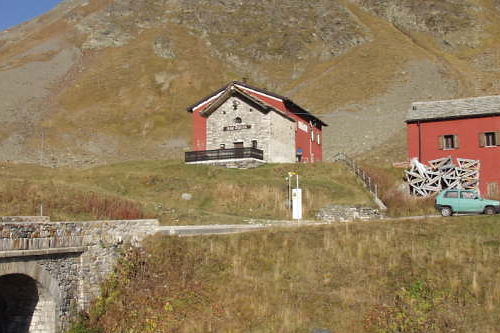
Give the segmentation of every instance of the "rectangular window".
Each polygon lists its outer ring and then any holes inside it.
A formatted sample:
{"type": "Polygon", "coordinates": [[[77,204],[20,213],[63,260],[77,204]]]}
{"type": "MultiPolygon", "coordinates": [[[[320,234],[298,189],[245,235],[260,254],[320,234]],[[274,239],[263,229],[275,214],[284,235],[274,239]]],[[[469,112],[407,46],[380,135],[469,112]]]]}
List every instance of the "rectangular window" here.
{"type": "Polygon", "coordinates": [[[243,142],[235,142],[234,144],[234,148],[244,148],[244,146],[243,142]]]}
{"type": "Polygon", "coordinates": [[[258,144],[257,140],[252,140],[252,148],[257,149],[258,145],[258,144]]]}
{"type": "Polygon", "coordinates": [[[500,146],[500,132],[484,132],[479,134],[479,143],[480,147],[493,147],[500,146]]]}
{"type": "Polygon", "coordinates": [[[494,182],[488,184],[488,195],[494,197],[496,197],[499,193],[499,187],[498,183],[494,182]]]}
{"type": "Polygon", "coordinates": [[[445,150],[458,149],[460,145],[459,144],[459,137],[456,135],[444,135],[439,137],[439,148],[443,150],[445,150]]]}
{"type": "Polygon", "coordinates": [[[475,192],[467,191],[462,191],[461,194],[461,198],[464,199],[475,199],[477,198],[477,194],[475,192]]]}
{"type": "Polygon", "coordinates": [[[447,149],[454,149],[455,147],[455,143],[454,136],[452,135],[445,135],[444,138],[445,141],[443,142],[445,143],[444,148],[447,149]]]}
{"type": "Polygon", "coordinates": [[[458,191],[448,191],[445,195],[444,197],[447,198],[458,198],[458,191]]]}

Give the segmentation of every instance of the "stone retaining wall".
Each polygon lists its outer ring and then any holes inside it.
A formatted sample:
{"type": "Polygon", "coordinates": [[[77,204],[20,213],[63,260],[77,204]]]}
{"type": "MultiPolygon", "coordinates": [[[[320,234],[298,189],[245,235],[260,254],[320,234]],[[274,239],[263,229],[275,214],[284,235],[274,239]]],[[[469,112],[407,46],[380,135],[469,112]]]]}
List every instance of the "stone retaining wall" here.
{"type": "Polygon", "coordinates": [[[216,160],[209,161],[191,162],[186,164],[199,164],[232,168],[246,169],[255,168],[265,164],[264,161],[253,158],[244,158],[240,159],[236,159],[216,160]]]}
{"type": "Polygon", "coordinates": [[[332,205],[319,210],[317,214],[317,218],[324,221],[333,222],[348,222],[358,220],[364,221],[381,219],[383,217],[378,209],[366,207],[359,207],[336,205],[332,205]]]}

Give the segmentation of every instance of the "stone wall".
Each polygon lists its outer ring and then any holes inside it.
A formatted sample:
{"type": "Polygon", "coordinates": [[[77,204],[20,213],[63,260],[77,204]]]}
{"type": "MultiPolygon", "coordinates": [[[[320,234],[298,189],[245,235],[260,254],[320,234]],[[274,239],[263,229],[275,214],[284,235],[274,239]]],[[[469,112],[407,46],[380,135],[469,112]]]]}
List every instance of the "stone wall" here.
{"type": "MultiPolygon", "coordinates": [[[[129,220],[123,221],[61,222],[8,222],[0,223],[0,276],[12,274],[20,274],[28,276],[36,281],[39,286],[40,295],[50,295],[41,299],[35,314],[35,319],[47,312],[47,304],[55,303],[56,318],[59,322],[58,327],[64,328],[70,317],[79,309],[85,309],[95,297],[99,295],[99,286],[111,272],[126,243],[136,246],[146,237],[157,232],[158,220],[129,220]]],[[[35,332],[44,332],[44,328],[35,332]]]]}
{"type": "Polygon", "coordinates": [[[377,209],[366,207],[359,207],[336,205],[332,205],[327,207],[320,209],[317,214],[317,218],[324,221],[333,222],[349,222],[357,220],[365,221],[370,220],[376,220],[382,218],[381,212],[377,209]]]}
{"type": "Polygon", "coordinates": [[[295,142],[295,135],[296,123],[285,118],[281,115],[275,112],[270,112],[269,114],[271,118],[271,132],[269,150],[269,162],[278,163],[294,163],[296,159],[295,142]]]}
{"type": "Polygon", "coordinates": [[[38,221],[30,222],[6,222],[0,223],[0,251],[17,250],[28,250],[54,248],[86,246],[90,246],[98,242],[103,244],[114,243],[125,243],[129,242],[135,245],[147,235],[151,234],[158,222],[157,220],[128,220],[123,221],[102,221],[80,222],[42,222],[38,221]]]}

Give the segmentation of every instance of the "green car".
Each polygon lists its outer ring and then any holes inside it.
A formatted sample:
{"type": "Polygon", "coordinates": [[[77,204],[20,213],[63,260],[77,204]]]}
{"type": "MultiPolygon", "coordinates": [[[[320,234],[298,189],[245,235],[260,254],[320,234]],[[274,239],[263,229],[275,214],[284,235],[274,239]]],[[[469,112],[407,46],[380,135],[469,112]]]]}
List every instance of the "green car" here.
{"type": "Polygon", "coordinates": [[[482,213],[492,215],[500,212],[500,201],[484,199],[480,197],[477,191],[473,190],[467,190],[449,189],[447,190],[443,190],[436,198],[436,208],[440,211],[442,216],[450,216],[455,213],[482,213]]]}

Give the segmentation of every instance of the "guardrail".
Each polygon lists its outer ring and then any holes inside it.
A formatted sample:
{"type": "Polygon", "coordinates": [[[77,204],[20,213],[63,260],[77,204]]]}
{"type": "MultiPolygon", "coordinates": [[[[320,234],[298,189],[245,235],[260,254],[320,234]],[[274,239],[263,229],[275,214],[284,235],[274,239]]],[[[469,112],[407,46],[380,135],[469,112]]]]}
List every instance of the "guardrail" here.
{"type": "Polygon", "coordinates": [[[336,154],[333,158],[334,163],[338,161],[342,162],[354,172],[358,178],[365,186],[369,192],[373,195],[375,202],[381,210],[385,210],[388,208],[379,197],[379,186],[363,169],[359,167],[355,161],[350,158],[343,152],[336,154]]]}

